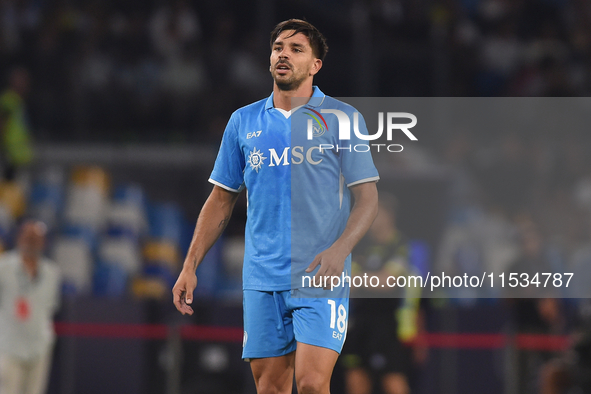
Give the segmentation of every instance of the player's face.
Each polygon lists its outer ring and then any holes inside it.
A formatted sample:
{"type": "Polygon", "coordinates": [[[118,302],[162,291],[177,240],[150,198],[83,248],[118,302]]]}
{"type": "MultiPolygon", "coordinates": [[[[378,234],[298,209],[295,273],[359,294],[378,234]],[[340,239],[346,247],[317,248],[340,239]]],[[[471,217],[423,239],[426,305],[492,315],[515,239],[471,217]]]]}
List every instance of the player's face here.
{"type": "Polygon", "coordinates": [[[314,56],[312,48],[307,37],[301,33],[292,36],[294,30],[287,30],[280,33],[273,45],[270,60],[270,71],[275,82],[279,89],[287,91],[296,90],[306,79],[311,78],[318,72],[323,62],[314,56]]]}
{"type": "Polygon", "coordinates": [[[45,230],[39,223],[31,222],[23,225],[18,236],[17,242],[20,252],[24,255],[34,258],[38,256],[43,252],[45,240],[45,230]]]}

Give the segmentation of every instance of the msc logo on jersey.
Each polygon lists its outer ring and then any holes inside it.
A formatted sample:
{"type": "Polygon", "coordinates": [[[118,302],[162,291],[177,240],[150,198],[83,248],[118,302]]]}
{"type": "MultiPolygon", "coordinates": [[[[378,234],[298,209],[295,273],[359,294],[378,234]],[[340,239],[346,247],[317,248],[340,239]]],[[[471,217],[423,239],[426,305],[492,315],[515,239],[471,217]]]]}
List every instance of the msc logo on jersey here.
{"type": "Polygon", "coordinates": [[[262,131],[263,130],[258,130],[260,131],[256,131],[247,133],[247,139],[250,139],[255,137],[259,137],[261,135],[262,131]]]}
{"type": "MultiPolygon", "coordinates": [[[[287,166],[291,164],[298,165],[306,162],[312,165],[319,165],[323,160],[324,150],[318,146],[312,146],[306,150],[303,146],[295,146],[290,149],[290,147],[285,147],[280,155],[273,147],[269,149],[270,160],[267,166],[270,167],[283,166],[287,166]]],[[[253,170],[254,170],[258,173],[264,164],[265,166],[264,160],[268,158],[264,156],[262,152],[253,147],[253,149],[248,156],[248,162],[253,170]]]]}
{"type": "Polygon", "coordinates": [[[256,149],[256,147],[253,147],[253,150],[249,153],[248,160],[248,161],[252,169],[256,171],[258,173],[259,169],[263,166],[264,161],[267,157],[263,156],[262,152],[256,149]]]}
{"type": "Polygon", "coordinates": [[[327,123],[322,115],[316,111],[309,107],[304,107],[314,113],[305,112],[303,113],[313,118],[316,123],[314,125],[311,118],[308,122],[308,135],[314,137],[319,137],[323,135],[328,129],[327,123]]]}

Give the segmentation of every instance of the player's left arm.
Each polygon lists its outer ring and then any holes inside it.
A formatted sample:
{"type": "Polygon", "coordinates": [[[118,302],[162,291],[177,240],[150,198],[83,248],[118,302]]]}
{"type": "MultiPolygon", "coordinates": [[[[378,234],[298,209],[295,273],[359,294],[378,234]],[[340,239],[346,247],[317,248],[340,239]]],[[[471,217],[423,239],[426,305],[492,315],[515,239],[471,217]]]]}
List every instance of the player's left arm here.
{"type": "Polygon", "coordinates": [[[344,269],[344,262],[355,246],[367,232],[376,217],[378,209],[378,195],[376,182],[371,181],[351,186],[350,190],[354,198],[354,204],[347,222],[345,229],[339,238],[329,248],[318,254],[306,270],[307,273],[311,272],[319,265],[321,265],[316,275],[319,278],[323,276],[340,276],[344,269]]]}

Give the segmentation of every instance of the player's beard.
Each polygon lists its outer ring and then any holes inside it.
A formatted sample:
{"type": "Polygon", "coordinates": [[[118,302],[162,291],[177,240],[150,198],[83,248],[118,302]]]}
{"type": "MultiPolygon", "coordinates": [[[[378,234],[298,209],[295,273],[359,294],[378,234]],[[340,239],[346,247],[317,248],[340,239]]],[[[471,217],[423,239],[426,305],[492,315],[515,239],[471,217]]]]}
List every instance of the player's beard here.
{"type": "Polygon", "coordinates": [[[272,76],[278,88],[283,91],[292,91],[297,89],[302,83],[306,78],[307,73],[299,73],[299,74],[295,72],[293,66],[290,65],[290,69],[293,74],[288,78],[282,78],[277,76],[275,72],[278,64],[273,68],[272,76]]]}

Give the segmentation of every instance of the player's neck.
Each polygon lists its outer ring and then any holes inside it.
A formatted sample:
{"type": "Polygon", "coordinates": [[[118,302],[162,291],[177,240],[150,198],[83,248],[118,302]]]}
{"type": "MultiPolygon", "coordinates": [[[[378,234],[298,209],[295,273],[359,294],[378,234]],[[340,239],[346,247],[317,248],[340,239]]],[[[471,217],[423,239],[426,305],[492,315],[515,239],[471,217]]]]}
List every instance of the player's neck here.
{"type": "Polygon", "coordinates": [[[291,111],[292,108],[298,107],[306,104],[309,100],[313,93],[313,89],[312,80],[308,83],[302,83],[297,89],[286,91],[287,90],[282,90],[274,83],[273,96],[273,103],[274,107],[287,111],[291,111]]]}
{"type": "Polygon", "coordinates": [[[31,279],[32,278],[36,278],[38,273],[38,258],[25,255],[23,255],[22,258],[23,264],[25,271],[31,279]]]}

